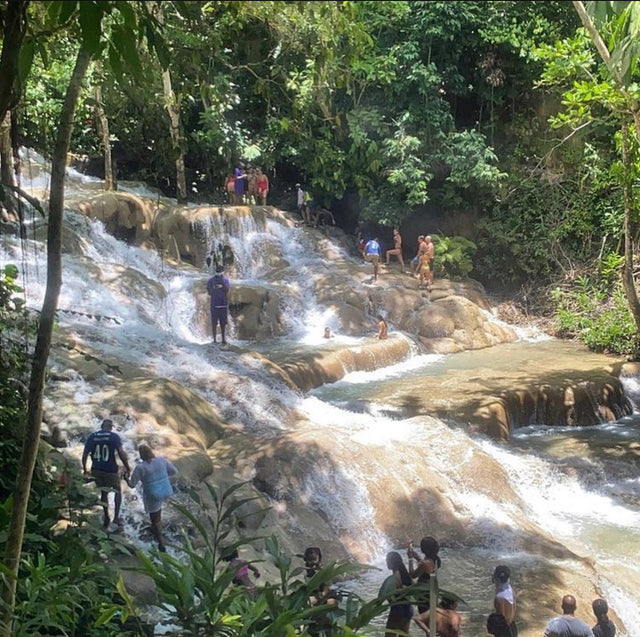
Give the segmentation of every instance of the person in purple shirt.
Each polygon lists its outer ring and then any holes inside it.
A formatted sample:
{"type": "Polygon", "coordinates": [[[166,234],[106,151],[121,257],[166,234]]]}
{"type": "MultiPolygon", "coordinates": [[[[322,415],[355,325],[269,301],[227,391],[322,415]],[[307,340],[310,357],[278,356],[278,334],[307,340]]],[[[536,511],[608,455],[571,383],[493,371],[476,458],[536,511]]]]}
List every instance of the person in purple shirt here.
{"type": "Polygon", "coordinates": [[[91,475],[95,480],[96,485],[101,489],[101,501],[104,507],[103,524],[106,529],[110,524],[109,511],[109,504],[108,495],[110,491],[115,491],[114,516],[113,522],[119,526],[121,525],[120,512],[122,497],[121,479],[116,458],[117,453],[124,467],[124,476],[126,480],[131,472],[126,452],[123,450],[121,438],[117,433],[113,432],[113,422],[109,418],[102,421],[101,429],[90,434],[85,443],[82,458],[82,467],[84,475],[89,475],[87,468],[87,458],[91,457],[91,475]]]}
{"type": "Polygon", "coordinates": [[[213,336],[213,343],[217,342],[216,338],[217,332],[217,324],[219,323],[220,327],[222,343],[226,344],[225,332],[228,319],[228,294],[230,287],[230,280],[223,274],[224,268],[222,264],[216,264],[216,274],[209,279],[207,283],[207,290],[210,296],[210,307],[213,336]]]}
{"type": "Polygon", "coordinates": [[[244,196],[246,191],[247,179],[247,173],[246,175],[244,164],[240,162],[239,166],[235,168],[234,173],[235,180],[234,184],[235,196],[235,205],[242,205],[244,202],[244,196]]]}

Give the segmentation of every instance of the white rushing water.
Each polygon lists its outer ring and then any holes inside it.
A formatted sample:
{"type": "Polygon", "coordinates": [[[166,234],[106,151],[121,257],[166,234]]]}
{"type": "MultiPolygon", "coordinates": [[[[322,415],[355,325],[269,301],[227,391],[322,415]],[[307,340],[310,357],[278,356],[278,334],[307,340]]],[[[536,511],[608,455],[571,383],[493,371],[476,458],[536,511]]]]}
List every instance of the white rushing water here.
{"type": "MultiPolygon", "coordinates": [[[[427,388],[429,376],[459,365],[457,356],[423,355],[413,345],[406,361],[371,372],[352,372],[337,383],[300,396],[265,375],[257,361],[206,346],[211,338],[195,323],[195,290],[208,272],[170,266],[154,252],[127,245],[107,234],[101,224],[67,211],[65,226],[76,235],[78,250],[63,255],[64,278],[59,303],[59,325],[80,344],[89,342],[96,355],[138,366],[152,374],[182,383],[218,406],[227,421],[257,434],[286,431],[281,408],[296,410],[306,417],[307,425],[296,425],[295,434],[329,439],[336,444],[332,465],[312,467],[298,494],[299,500],[318,512],[341,534],[347,546],[362,545],[370,563],[383,568],[353,585],[363,594],[374,594],[384,576],[384,553],[399,548],[377,522],[375,487],[393,478],[411,498],[426,478],[424,463],[439,477],[439,486],[475,540],[444,543],[441,586],[459,592],[468,603],[462,609],[468,634],[483,634],[482,624],[492,605],[491,568],[500,560],[513,566],[515,588],[527,586],[517,571],[534,571],[540,564],[569,566],[570,561],[527,549],[523,528],[547,533],[578,556],[593,558],[596,583],[627,628],[619,634],[640,637],[639,593],[640,571],[635,559],[640,542],[640,481],[633,458],[608,451],[638,438],[638,423],[634,419],[588,428],[529,427],[517,431],[512,445],[505,446],[434,419],[406,418],[398,408],[375,400],[379,389],[395,379],[410,377],[427,388]],[[478,463],[500,467],[514,497],[507,500],[473,479],[478,463]],[[211,388],[210,378],[226,374],[243,379],[234,396],[223,396],[211,388]]],[[[237,263],[238,283],[283,287],[289,292],[282,308],[287,335],[270,344],[238,343],[265,352],[321,345],[324,326],[338,330],[336,312],[316,302],[311,281],[314,274],[328,267],[325,257],[315,254],[305,232],[270,221],[262,229],[249,217],[234,234],[221,227],[209,229],[232,248],[237,263]],[[265,279],[267,253],[279,253],[290,265],[283,280],[265,279]]],[[[0,265],[15,263],[20,270],[28,306],[36,310],[42,305],[46,274],[45,246],[39,240],[2,236],[0,247],[0,265]]],[[[102,182],[69,171],[69,192],[98,192],[102,182]]],[[[78,408],[87,403],[93,387],[80,377],[70,381],[78,408]]],[[[48,174],[34,163],[32,180],[26,185],[35,193],[48,188],[48,174]]],[[[141,502],[129,495],[125,506],[138,528],[144,523],[141,502]]],[[[357,346],[361,339],[340,335],[332,343],[357,346]]],[[[536,341],[546,338],[530,330],[521,332],[523,340],[536,341]]],[[[142,196],[159,196],[133,183],[130,191],[142,196]]],[[[638,395],[636,378],[625,379],[630,393],[638,395]]],[[[590,600],[582,600],[583,618],[590,620],[590,600]]],[[[463,365],[473,368],[473,355],[467,356],[463,365]]]]}

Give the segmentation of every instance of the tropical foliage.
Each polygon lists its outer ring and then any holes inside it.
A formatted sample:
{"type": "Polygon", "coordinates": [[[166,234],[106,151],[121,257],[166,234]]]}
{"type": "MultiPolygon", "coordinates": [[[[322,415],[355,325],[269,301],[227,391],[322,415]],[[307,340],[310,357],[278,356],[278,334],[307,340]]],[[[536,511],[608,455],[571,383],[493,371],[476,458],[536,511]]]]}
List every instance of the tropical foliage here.
{"type": "MultiPolygon", "coordinates": [[[[9,0],[0,3],[2,54],[0,58],[0,159],[3,224],[10,216],[14,196],[24,197],[14,180],[12,146],[31,145],[52,161],[47,294],[39,317],[24,312],[15,266],[5,264],[0,272],[0,459],[7,470],[0,478],[0,518],[11,530],[0,537],[4,549],[2,634],[32,634],[36,625],[53,634],[122,634],[136,611],[123,588],[93,556],[105,540],[85,514],[94,501],[77,476],[70,476],[57,453],[38,451],[44,378],[61,277],[60,248],[64,168],[70,157],[97,175],[112,169],[116,178],[141,179],[178,198],[221,200],[225,174],[240,160],[261,166],[271,174],[271,203],[292,205],[292,184],[301,180],[317,202],[335,210],[338,223],[349,233],[360,219],[382,226],[411,227],[416,220],[437,239],[439,276],[474,277],[494,288],[551,290],[560,334],[583,339],[593,349],[637,354],[640,308],[634,280],[639,233],[637,195],[640,166],[637,4],[630,2],[342,2],[218,1],[126,2],[9,0]],[[441,221],[455,230],[446,235],[439,229],[441,221]],[[70,523],[60,530],[60,511],[70,523]]],[[[155,563],[141,555],[143,570],[157,582],[165,609],[175,608],[176,620],[191,633],[270,634],[309,630],[321,611],[306,604],[312,587],[270,539],[266,546],[282,577],[251,600],[229,584],[230,574],[221,563],[229,494],[211,494],[217,509],[208,529],[186,508],[183,513],[199,531],[205,554],[184,538],[185,563],[165,554],[155,563]]],[[[383,606],[353,599],[332,620],[344,635],[358,632],[383,606]]],[[[348,572],[352,565],[336,565],[326,576],[348,572]]]]}

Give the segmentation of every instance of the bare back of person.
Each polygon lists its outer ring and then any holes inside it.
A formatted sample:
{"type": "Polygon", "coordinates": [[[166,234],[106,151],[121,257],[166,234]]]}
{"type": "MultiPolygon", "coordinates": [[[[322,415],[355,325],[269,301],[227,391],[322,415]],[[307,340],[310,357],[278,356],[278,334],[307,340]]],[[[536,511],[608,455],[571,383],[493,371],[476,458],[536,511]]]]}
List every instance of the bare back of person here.
{"type": "MultiPolygon", "coordinates": [[[[436,608],[436,637],[460,637],[461,617],[454,604],[454,608],[436,608]]],[[[415,623],[428,635],[431,610],[422,613],[414,618],[415,623]]]]}

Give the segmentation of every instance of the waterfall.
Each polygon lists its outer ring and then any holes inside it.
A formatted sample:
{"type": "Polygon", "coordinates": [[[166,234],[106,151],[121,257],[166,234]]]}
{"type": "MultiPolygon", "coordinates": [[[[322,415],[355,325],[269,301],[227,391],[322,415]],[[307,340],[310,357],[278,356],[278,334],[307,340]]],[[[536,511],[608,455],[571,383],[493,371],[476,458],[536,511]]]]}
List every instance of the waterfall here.
{"type": "MultiPolygon", "coordinates": [[[[509,445],[489,440],[451,413],[446,419],[424,414],[409,396],[408,386],[429,393],[433,377],[452,374],[451,391],[455,391],[455,374],[472,376],[487,357],[487,351],[449,355],[423,354],[409,334],[394,335],[411,343],[406,360],[376,362],[374,371],[347,371],[340,381],[302,394],[278,378],[251,350],[277,362],[321,351],[366,347],[372,336],[342,333],[335,304],[323,304],[316,278],[335,271],[347,275],[360,264],[344,246],[301,228],[263,216],[218,214],[196,228],[206,247],[230,246],[232,285],[260,287],[281,295],[284,336],[261,342],[235,340],[235,349],[216,349],[198,320],[198,295],[210,273],[204,264],[181,266],[162,258],[156,251],[129,245],[107,234],[102,225],[70,210],[65,212],[65,247],[56,341],[72,342],[77,349],[122,368],[127,379],[140,377],[167,380],[205,400],[225,424],[231,452],[220,457],[269,494],[279,526],[299,542],[315,539],[324,543],[326,556],[347,554],[380,567],[389,549],[402,549],[425,534],[437,535],[443,547],[442,587],[458,592],[468,603],[462,607],[465,634],[484,634],[483,622],[492,607],[491,569],[500,561],[511,565],[515,591],[525,592],[521,609],[537,628],[558,611],[559,599],[542,598],[551,586],[580,594],[580,616],[591,621],[589,596],[599,590],[624,624],[619,634],[640,637],[640,572],[635,559],[640,541],[640,481],[637,476],[636,443],[639,425],[635,417],[591,427],[553,428],[532,426],[519,429],[509,445]],[[339,334],[330,343],[321,338],[325,325],[339,334]]],[[[66,422],[70,456],[79,458],[82,436],[98,426],[100,401],[116,400],[118,386],[102,368],[80,372],[67,356],[52,352],[52,375],[65,379],[45,401],[45,411],[66,422]]],[[[46,247],[37,236],[24,241],[5,235],[0,239],[0,264],[18,264],[29,308],[40,309],[46,277],[46,247]]],[[[169,436],[153,419],[130,419],[116,413],[130,456],[135,457],[134,436],[169,436]]],[[[516,368],[540,355],[544,347],[528,332],[515,348],[499,350],[516,368]]],[[[128,492],[123,510],[130,521],[132,542],[145,546],[136,536],[144,520],[141,502],[128,492]]],[[[69,197],[95,193],[100,183],[69,171],[69,197]]],[[[374,595],[385,573],[375,572],[349,585],[365,595],[374,595]]],[[[34,165],[31,189],[47,189],[47,171],[34,165]]],[[[135,183],[130,190],[141,196],[158,197],[135,183]]],[[[447,392],[437,398],[446,411],[447,392]]],[[[543,341],[553,357],[554,342],[543,341]]],[[[174,433],[172,445],[184,440],[174,433]]],[[[624,379],[628,389],[637,379],[624,379]]]]}

